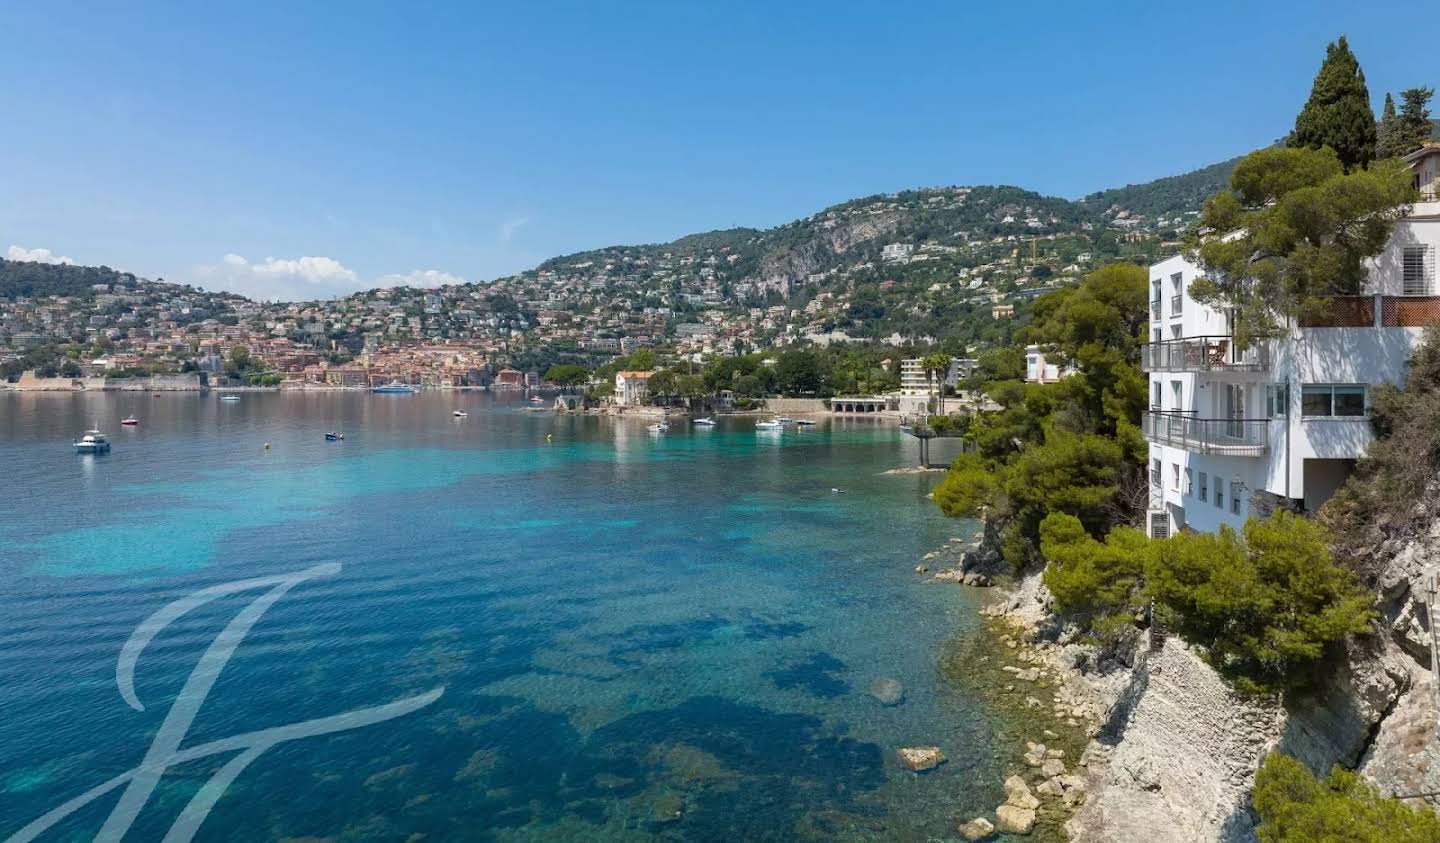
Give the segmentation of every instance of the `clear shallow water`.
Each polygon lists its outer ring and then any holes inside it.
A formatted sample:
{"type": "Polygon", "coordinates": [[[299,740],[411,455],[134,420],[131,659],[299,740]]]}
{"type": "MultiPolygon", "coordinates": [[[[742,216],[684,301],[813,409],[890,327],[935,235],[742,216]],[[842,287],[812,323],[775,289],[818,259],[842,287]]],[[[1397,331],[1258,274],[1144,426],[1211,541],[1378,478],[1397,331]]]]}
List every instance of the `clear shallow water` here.
{"type": "MultiPolygon", "coordinates": [[[[216,584],[340,561],[340,574],[305,582],[273,606],[243,642],[202,707],[183,745],[381,704],[443,686],[438,702],[394,721],[281,745],[254,762],[220,800],[197,840],[649,840],[926,839],[954,837],[955,822],[1001,801],[989,723],[975,702],[937,674],[937,648],[977,625],[965,590],[928,584],[911,572],[920,555],[969,526],[942,518],[923,497],[935,478],[880,474],[914,462],[914,443],[869,421],[829,422],[808,431],[758,436],[744,419],[652,437],[640,421],[526,414],[484,395],[249,394],[236,404],[199,396],[0,395],[0,577],[0,840],[54,806],[138,764],[183,682],[215,635],[256,593],[226,597],[183,616],[143,652],[135,677],[144,712],[127,707],[116,690],[116,658],[135,625],[167,602],[216,584]],[[893,750],[909,743],[939,743],[951,762],[921,777],[899,768],[893,750]],[[113,453],[89,458],[69,453],[69,439],[96,420],[113,436],[113,453]],[[879,675],[903,681],[907,701],[887,709],[865,691],[879,675]],[[136,430],[117,425],[130,412],[142,419],[136,430]],[[322,441],[330,428],[347,432],[345,442],[322,441]]],[[[159,839],[201,784],[229,758],[217,755],[167,773],[127,840],[159,839]]],[[[113,793],[68,819],[43,839],[90,840],[116,801],[113,793]]]]}

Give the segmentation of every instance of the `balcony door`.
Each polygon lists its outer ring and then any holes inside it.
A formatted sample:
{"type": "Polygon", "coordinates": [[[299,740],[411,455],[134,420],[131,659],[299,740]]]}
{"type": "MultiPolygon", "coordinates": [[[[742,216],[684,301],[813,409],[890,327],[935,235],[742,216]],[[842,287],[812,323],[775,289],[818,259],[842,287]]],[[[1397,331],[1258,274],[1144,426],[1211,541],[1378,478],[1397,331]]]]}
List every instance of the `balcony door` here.
{"type": "Polygon", "coordinates": [[[1239,438],[1243,437],[1244,401],[1244,387],[1234,384],[1225,384],[1225,405],[1226,435],[1233,438],[1239,438]]]}

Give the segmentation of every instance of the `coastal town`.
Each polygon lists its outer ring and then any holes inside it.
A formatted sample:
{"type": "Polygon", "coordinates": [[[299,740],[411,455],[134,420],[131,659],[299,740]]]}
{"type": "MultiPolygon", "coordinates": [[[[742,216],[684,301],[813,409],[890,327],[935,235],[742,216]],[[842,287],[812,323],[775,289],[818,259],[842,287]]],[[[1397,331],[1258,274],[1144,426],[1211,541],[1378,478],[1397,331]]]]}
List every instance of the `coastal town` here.
{"type": "Polygon", "coordinates": [[[1148,217],[1114,206],[1101,211],[1012,189],[948,188],[858,200],[770,232],[717,232],[659,247],[617,247],[549,261],[534,270],[486,283],[443,287],[377,289],[324,301],[270,303],[102,268],[0,262],[0,274],[44,279],[6,285],[14,294],[0,298],[0,372],[22,387],[49,378],[92,379],[203,372],[208,384],[355,388],[396,381],[427,387],[535,387],[555,362],[596,366],[653,347],[667,360],[695,363],[770,349],[874,344],[898,348],[936,343],[957,322],[963,329],[950,344],[960,351],[1005,340],[1039,295],[1072,284],[1102,261],[1120,254],[1158,256],[1196,211],[1148,217]],[[793,237],[824,245],[802,260],[775,245],[793,237]]]}

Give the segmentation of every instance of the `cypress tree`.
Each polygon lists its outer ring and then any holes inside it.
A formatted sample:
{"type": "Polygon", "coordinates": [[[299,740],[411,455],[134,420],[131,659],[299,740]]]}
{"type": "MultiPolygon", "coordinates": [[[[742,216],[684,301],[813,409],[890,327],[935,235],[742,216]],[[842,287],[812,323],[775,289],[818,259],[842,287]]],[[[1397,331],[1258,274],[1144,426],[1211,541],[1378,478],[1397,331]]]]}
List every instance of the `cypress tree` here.
{"type": "Polygon", "coordinates": [[[1427,106],[1434,93],[1434,88],[1417,87],[1400,92],[1403,102],[1398,119],[1395,135],[1395,155],[1404,155],[1419,149],[1430,137],[1432,130],[1429,111],[1427,106]]]}
{"type": "Polygon", "coordinates": [[[1376,123],[1363,73],[1345,37],[1341,36],[1337,41],[1328,45],[1326,57],[1314,81],[1309,99],[1296,119],[1295,128],[1289,140],[1289,146],[1317,149],[1328,146],[1334,150],[1346,171],[1366,167],[1375,158],[1376,123]]]}
{"type": "Polygon", "coordinates": [[[1396,132],[1399,122],[1393,98],[1387,91],[1385,98],[1382,115],[1377,128],[1376,159],[1395,157],[1399,154],[1396,150],[1396,132]]]}

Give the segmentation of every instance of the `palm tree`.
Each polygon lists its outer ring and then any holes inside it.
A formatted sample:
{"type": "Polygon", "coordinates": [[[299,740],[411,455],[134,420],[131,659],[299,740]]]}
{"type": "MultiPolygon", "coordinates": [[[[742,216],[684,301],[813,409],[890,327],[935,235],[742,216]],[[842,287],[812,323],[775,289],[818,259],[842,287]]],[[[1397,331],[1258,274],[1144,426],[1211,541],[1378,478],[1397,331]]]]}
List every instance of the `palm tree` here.
{"type": "Polygon", "coordinates": [[[936,395],[937,413],[944,416],[944,382],[949,372],[951,365],[951,359],[948,354],[940,353],[934,353],[922,358],[922,365],[936,395]]]}

